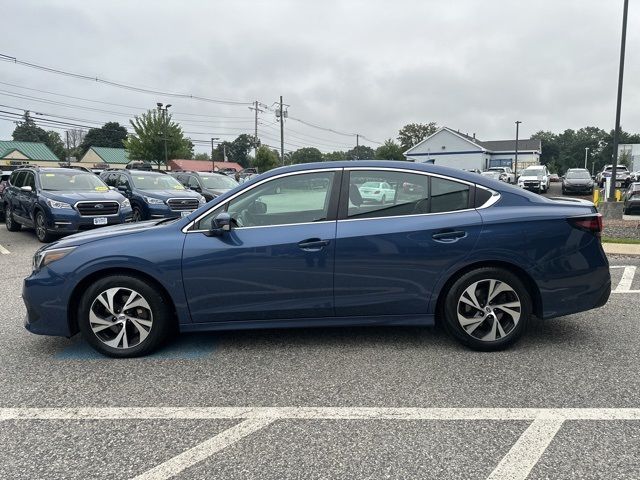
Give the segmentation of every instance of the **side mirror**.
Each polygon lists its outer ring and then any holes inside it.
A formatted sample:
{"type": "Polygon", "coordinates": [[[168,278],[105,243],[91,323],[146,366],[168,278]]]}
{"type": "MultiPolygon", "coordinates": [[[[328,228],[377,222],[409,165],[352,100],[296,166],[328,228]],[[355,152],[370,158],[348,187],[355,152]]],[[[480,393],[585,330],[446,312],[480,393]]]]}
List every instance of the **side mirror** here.
{"type": "Polygon", "coordinates": [[[192,187],[188,187],[192,190],[197,192],[201,192],[202,190],[200,186],[190,186],[192,187]]]}
{"type": "Polygon", "coordinates": [[[118,191],[125,193],[129,191],[128,190],[127,187],[121,185],[116,187],[118,191]]]}
{"type": "Polygon", "coordinates": [[[212,219],[209,231],[207,232],[207,236],[220,236],[227,232],[231,230],[231,226],[232,220],[230,215],[225,212],[221,212],[213,219],[212,219]]]}
{"type": "Polygon", "coordinates": [[[20,190],[24,192],[32,192],[32,190],[33,190],[31,186],[24,186],[20,187],[20,190]]]}

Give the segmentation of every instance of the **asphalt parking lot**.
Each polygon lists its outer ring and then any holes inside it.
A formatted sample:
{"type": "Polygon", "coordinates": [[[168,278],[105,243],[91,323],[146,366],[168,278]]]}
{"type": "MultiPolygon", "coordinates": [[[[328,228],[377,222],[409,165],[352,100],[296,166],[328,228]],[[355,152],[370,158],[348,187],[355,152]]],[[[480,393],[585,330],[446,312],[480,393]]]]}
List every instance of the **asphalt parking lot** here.
{"type": "Polygon", "coordinates": [[[479,353],[464,349],[437,328],[395,328],[291,330],[211,333],[184,336],[157,354],[142,359],[114,360],[95,355],[81,340],[33,336],[22,327],[25,310],[20,297],[21,281],[30,271],[31,256],[39,245],[32,232],[10,233],[0,226],[1,307],[0,326],[0,479],[69,478],[213,479],[418,478],[502,479],[639,478],[640,468],[640,258],[610,258],[614,291],[607,305],[597,310],[548,321],[534,321],[525,339],[511,349],[500,353],[479,353]]]}

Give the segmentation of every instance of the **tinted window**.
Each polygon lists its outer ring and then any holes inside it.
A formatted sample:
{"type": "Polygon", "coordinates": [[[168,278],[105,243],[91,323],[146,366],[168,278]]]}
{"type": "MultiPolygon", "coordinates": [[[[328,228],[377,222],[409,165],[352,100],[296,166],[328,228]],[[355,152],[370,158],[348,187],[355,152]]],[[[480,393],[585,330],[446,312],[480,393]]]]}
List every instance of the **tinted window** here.
{"type": "Polygon", "coordinates": [[[116,185],[117,187],[119,186],[124,187],[128,190],[132,190],[131,189],[130,181],[126,175],[118,175],[117,177],[117,181],[116,185]]]}
{"type": "Polygon", "coordinates": [[[351,171],[349,175],[349,198],[347,218],[368,218],[428,213],[429,203],[429,176],[397,171],[373,171],[351,171]]]}
{"type": "Polygon", "coordinates": [[[111,173],[107,175],[105,175],[102,177],[105,182],[108,186],[115,187],[119,176],[119,174],[115,173],[111,173]]]}
{"type": "Polygon", "coordinates": [[[491,198],[492,194],[490,191],[480,188],[476,187],[475,192],[475,207],[477,208],[482,206],[483,205],[491,198]]]}
{"type": "Polygon", "coordinates": [[[281,225],[322,221],[327,219],[335,172],[320,172],[288,176],[272,180],[253,188],[237,197],[223,206],[215,209],[200,221],[195,229],[208,229],[213,218],[222,211],[226,210],[235,221],[238,227],[249,227],[281,225]]]}
{"type": "Polygon", "coordinates": [[[436,177],[432,177],[431,182],[431,213],[448,212],[469,208],[469,186],[461,183],[436,177]]]}
{"type": "Polygon", "coordinates": [[[36,186],[35,185],[35,178],[33,173],[28,171],[24,180],[24,186],[29,186],[35,191],[36,186]]]}
{"type": "Polygon", "coordinates": [[[196,177],[194,176],[189,176],[188,181],[188,185],[190,188],[193,187],[199,187],[199,183],[196,177]]]}
{"type": "Polygon", "coordinates": [[[13,172],[11,179],[11,184],[16,187],[21,187],[23,184],[24,179],[26,172],[24,171],[13,172]]]}

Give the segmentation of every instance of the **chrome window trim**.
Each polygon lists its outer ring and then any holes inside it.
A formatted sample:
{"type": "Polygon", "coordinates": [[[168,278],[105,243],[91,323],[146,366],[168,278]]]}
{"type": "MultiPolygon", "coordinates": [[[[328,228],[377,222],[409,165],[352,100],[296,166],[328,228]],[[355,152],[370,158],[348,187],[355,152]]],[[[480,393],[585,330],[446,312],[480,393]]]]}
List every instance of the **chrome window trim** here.
{"type": "MultiPolygon", "coordinates": [[[[270,177],[264,179],[247,188],[241,190],[227,199],[221,204],[217,204],[206,211],[183,227],[181,231],[184,233],[199,233],[206,232],[209,231],[205,229],[195,230],[188,230],[194,225],[214,210],[218,209],[221,206],[233,200],[240,195],[250,191],[255,188],[269,181],[290,176],[312,173],[331,172],[338,172],[344,169],[341,167],[328,167],[326,168],[289,172],[284,173],[270,177]]],[[[317,224],[322,222],[303,222],[305,223],[288,224],[265,226],[243,227],[238,227],[243,229],[254,228],[277,227],[310,224],[317,224]]],[[[333,223],[335,220],[325,222],[333,223]]]]}
{"type": "Polygon", "coordinates": [[[96,217],[114,217],[120,215],[121,206],[119,201],[113,200],[100,201],[98,200],[93,200],[91,201],[80,201],[76,202],[73,206],[76,211],[83,217],[89,218],[96,217]],[[82,215],[78,210],[77,206],[83,203],[115,203],[118,205],[118,209],[116,213],[112,214],[82,215]]]}

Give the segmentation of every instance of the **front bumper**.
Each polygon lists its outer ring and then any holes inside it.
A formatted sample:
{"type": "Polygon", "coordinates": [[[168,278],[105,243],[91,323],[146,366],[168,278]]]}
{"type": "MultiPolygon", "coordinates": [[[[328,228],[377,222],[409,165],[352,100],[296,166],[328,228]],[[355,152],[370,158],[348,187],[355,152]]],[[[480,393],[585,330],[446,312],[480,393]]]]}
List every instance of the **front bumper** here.
{"type": "Polygon", "coordinates": [[[49,269],[46,268],[32,274],[23,281],[22,297],[26,307],[27,312],[24,325],[28,331],[35,334],[71,337],[75,333],[70,330],[68,318],[67,304],[61,299],[68,298],[66,291],[68,286],[62,277],[53,275],[49,269]]]}
{"type": "Polygon", "coordinates": [[[121,208],[119,214],[100,217],[101,216],[82,216],[77,211],[68,209],[60,209],[52,210],[47,217],[47,230],[51,233],[68,234],[75,233],[105,226],[121,224],[132,221],[132,212],[131,208],[121,208]],[[95,218],[105,218],[107,223],[96,223],[95,218]]]}
{"type": "Polygon", "coordinates": [[[565,192],[578,193],[588,193],[586,194],[592,193],[593,189],[593,185],[589,186],[590,185],[578,185],[564,184],[563,188],[565,192]]]}
{"type": "Polygon", "coordinates": [[[542,183],[538,181],[525,181],[522,183],[518,184],[520,188],[523,188],[527,190],[537,191],[541,190],[542,186],[542,183]]]}

